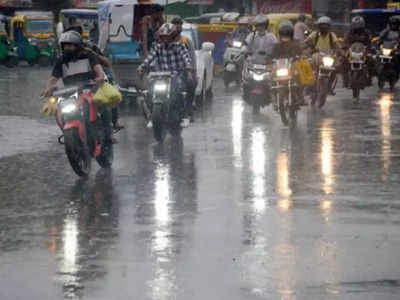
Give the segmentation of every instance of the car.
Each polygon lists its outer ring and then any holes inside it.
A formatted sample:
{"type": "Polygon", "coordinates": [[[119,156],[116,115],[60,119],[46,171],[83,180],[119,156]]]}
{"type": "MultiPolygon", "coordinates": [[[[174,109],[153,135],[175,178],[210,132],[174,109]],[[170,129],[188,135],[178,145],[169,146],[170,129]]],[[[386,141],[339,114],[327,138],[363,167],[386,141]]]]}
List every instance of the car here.
{"type": "Polygon", "coordinates": [[[213,92],[212,92],[214,76],[214,61],[212,53],[215,48],[215,44],[208,42],[203,42],[201,34],[196,24],[184,23],[182,30],[182,35],[191,40],[193,43],[195,49],[196,59],[197,83],[195,94],[197,104],[203,103],[207,100],[212,98],[213,92]]]}

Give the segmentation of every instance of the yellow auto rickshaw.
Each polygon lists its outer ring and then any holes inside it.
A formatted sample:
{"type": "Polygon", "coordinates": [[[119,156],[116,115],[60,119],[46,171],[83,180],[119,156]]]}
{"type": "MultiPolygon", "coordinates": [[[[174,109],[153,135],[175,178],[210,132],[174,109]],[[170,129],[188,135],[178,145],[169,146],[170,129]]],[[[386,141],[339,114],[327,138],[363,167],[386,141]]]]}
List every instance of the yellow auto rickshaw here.
{"type": "Polygon", "coordinates": [[[47,66],[53,62],[55,58],[55,50],[56,44],[54,26],[54,19],[52,13],[44,12],[21,12],[16,14],[16,16],[11,19],[9,37],[10,40],[17,49],[19,59],[27,62],[31,65],[39,64],[41,66],[47,66]]]}

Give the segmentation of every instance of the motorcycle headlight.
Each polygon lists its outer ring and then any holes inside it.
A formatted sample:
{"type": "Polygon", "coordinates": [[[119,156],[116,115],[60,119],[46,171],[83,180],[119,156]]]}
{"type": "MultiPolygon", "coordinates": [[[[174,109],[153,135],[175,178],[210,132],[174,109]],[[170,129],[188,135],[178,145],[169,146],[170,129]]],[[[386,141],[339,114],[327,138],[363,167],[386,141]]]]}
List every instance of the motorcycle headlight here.
{"type": "Polygon", "coordinates": [[[286,68],[280,68],[282,69],[278,69],[276,72],[277,77],[285,77],[289,75],[289,70],[286,68]]]}
{"type": "Polygon", "coordinates": [[[264,80],[264,74],[258,74],[254,72],[251,72],[252,78],[256,81],[260,81],[264,80]]]}
{"type": "Polygon", "coordinates": [[[355,60],[361,60],[363,57],[363,53],[361,52],[351,52],[351,58],[355,60]]]}
{"type": "Polygon", "coordinates": [[[168,87],[166,83],[156,83],[154,86],[154,91],[157,92],[164,92],[166,91],[168,87]]]}
{"type": "Polygon", "coordinates": [[[385,56],[390,56],[392,51],[391,49],[383,48],[382,50],[382,54],[385,56]]]}
{"type": "Polygon", "coordinates": [[[323,60],[323,64],[325,67],[329,67],[329,68],[333,66],[334,64],[334,59],[332,57],[326,56],[324,58],[323,56],[322,62],[323,60]]]}
{"type": "Polygon", "coordinates": [[[50,97],[48,101],[53,104],[54,104],[58,101],[57,100],[55,97],[51,97],[51,99],[50,97]]]}
{"type": "Polygon", "coordinates": [[[241,48],[242,46],[242,42],[238,41],[233,41],[233,47],[237,48],[241,48]]]}
{"type": "Polygon", "coordinates": [[[72,103],[68,104],[62,108],[62,113],[64,114],[68,114],[73,112],[77,109],[77,105],[72,103]]]}

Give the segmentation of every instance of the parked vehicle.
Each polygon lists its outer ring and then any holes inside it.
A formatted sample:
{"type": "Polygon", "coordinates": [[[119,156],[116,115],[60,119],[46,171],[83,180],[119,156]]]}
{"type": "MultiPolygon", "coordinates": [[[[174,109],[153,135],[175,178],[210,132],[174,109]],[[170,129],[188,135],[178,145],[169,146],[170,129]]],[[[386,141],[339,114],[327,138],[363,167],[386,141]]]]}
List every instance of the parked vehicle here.
{"type": "Polygon", "coordinates": [[[196,60],[197,82],[195,93],[196,103],[201,106],[206,101],[212,98],[213,94],[212,90],[213,86],[214,76],[214,62],[213,58],[212,53],[215,47],[214,43],[207,42],[203,42],[202,38],[197,25],[193,24],[183,23],[183,29],[182,34],[186,37],[191,40],[195,48],[196,60]]]}
{"type": "Polygon", "coordinates": [[[242,53],[242,49],[243,43],[240,41],[234,40],[230,46],[226,50],[224,57],[224,80],[225,88],[228,88],[231,82],[236,81],[238,86],[240,87],[243,64],[244,57],[242,53]]]}
{"type": "Polygon", "coordinates": [[[7,20],[5,16],[1,15],[0,16],[0,64],[4,64],[6,66],[11,68],[12,67],[16,66],[18,64],[18,60],[17,49],[10,42],[8,38],[7,27],[6,29],[7,24],[7,20]]]}
{"type": "Polygon", "coordinates": [[[262,51],[258,52],[259,53],[254,53],[248,57],[245,63],[243,75],[243,96],[245,101],[253,107],[253,114],[259,114],[261,108],[271,103],[271,70],[268,66],[268,63],[266,57],[266,53],[262,51]]]}
{"type": "Polygon", "coordinates": [[[27,62],[31,65],[39,64],[41,66],[47,66],[54,62],[55,58],[55,53],[56,43],[52,13],[44,12],[19,12],[11,19],[10,34],[10,41],[16,46],[19,59],[27,62]]]}
{"type": "Polygon", "coordinates": [[[314,105],[318,101],[320,109],[325,105],[329,93],[334,87],[336,83],[336,79],[332,81],[332,75],[335,71],[335,67],[336,57],[335,53],[332,51],[326,52],[320,52],[320,63],[316,71],[316,86],[315,86],[311,104],[314,105]]]}
{"type": "Polygon", "coordinates": [[[274,61],[273,65],[272,74],[272,86],[271,88],[274,101],[274,108],[280,115],[283,124],[286,125],[295,123],[297,119],[297,113],[300,107],[299,104],[299,93],[297,90],[298,86],[294,76],[293,59],[286,59],[278,59],[274,61]]]}
{"type": "Polygon", "coordinates": [[[378,85],[381,90],[384,88],[386,82],[389,82],[391,92],[393,92],[395,85],[399,78],[398,61],[398,40],[388,40],[383,42],[380,48],[379,54],[378,73],[378,85]]]}
{"type": "Polygon", "coordinates": [[[96,86],[94,83],[89,83],[82,86],[74,86],[61,89],[53,93],[53,97],[49,101],[53,103],[57,103],[57,122],[63,133],[64,139],[65,151],[71,166],[75,173],[79,176],[88,176],[91,168],[91,159],[95,158],[101,167],[106,168],[111,166],[113,159],[113,152],[112,145],[106,144],[105,137],[105,131],[98,112],[93,102],[94,90],[96,86]]]}
{"type": "Polygon", "coordinates": [[[76,26],[78,25],[82,27],[83,31],[82,35],[84,39],[88,39],[91,31],[95,26],[98,21],[98,13],[96,9],[64,9],[60,11],[60,22],[57,27],[57,34],[59,35],[66,29],[72,26],[76,26]]]}
{"type": "Polygon", "coordinates": [[[183,79],[178,74],[169,72],[150,72],[148,76],[149,90],[145,91],[146,98],[143,104],[145,106],[144,110],[150,112],[153,129],[154,138],[159,142],[163,142],[168,131],[169,131],[172,136],[179,136],[182,130],[181,124],[184,114],[184,100],[187,94],[181,87],[183,86],[183,79]]]}

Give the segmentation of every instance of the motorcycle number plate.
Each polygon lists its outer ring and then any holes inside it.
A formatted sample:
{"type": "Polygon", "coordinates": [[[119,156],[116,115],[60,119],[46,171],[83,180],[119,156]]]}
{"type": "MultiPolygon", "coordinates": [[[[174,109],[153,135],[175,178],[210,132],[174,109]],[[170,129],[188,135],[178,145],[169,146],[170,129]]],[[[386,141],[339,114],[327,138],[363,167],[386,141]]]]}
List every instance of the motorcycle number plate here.
{"type": "Polygon", "coordinates": [[[260,95],[264,94],[264,90],[261,88],[256,88],[252,90],[252,94],[259,95],[260,95]]]}
{"type": "Polygon", "coordinates": [[[253,65],[254,69],[262,70],[266,70],[267,66],[258,64],[255,64],[253,65]]]}

